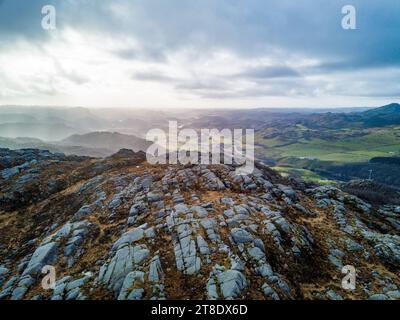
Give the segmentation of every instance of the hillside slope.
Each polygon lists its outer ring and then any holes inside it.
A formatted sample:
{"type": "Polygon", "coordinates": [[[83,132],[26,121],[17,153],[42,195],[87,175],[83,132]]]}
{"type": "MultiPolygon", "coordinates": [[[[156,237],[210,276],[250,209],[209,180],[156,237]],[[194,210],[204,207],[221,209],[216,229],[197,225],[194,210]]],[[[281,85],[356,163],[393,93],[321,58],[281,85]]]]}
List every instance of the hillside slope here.
{"type": "Polygon", "coordinates": [[[1,159],[5,159],[0,178],[0,299],[267,299],[400,299],[400,242],[399,207],[374,208],[357,198],[332,187],[308,186],[301,182],[283,179],[267,167],[258,164],[254,174],[245,177],[235,176],[234,168],[225,165],[203,166],[151,166],[145,162],[145,154],[125,150],[105,159],[74,157],[29,151],[12,152],[3,149],[1,159]],[[354,292],[341,287],[343,265],[354,265],[358,274],[354,292]],[[41,268],[46,265],[54,265],[57,279],[54,290],[44,290],[41,286],[41,268]]]}

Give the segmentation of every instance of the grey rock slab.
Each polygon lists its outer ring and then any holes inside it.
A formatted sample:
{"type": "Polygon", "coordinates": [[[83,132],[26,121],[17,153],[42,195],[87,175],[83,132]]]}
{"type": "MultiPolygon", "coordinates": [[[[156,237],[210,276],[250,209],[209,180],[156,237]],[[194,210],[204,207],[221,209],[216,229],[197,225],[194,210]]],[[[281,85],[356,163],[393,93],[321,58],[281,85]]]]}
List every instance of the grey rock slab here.
{"type": "Polygon", "coordinates": [[[208,256],[210,253],[209,247],[207,243],[201,235],[198,235],[197,238],[197,242],[199,249],[200,253],[203,255],[208,256]]]}
{"type": "Polygon", "coordinates": [[[24,296],[28,290],[28,288],[24,286],[20,287],[18,287],[14,289],[12,293],[11,300],[21,300],[25,297],[24,296]]]}
{"type": "Polygon", "coordinates": [[[154,283],[160,282],[163,279],[164,275],[159,256],[157,255],[158,256],[154,256],[150,264],[148,278],[149,282],[154,283]]]}
{"type": "Polygon", "coordinates": [[[125,278],[120,292],[118,298],[118,300],[136,300],[140,299],[142,295],[139,295],[139,292],[135,292],[132,296],[132,292],[136,290],[141,290],[142,293],[144,293],[144,289],[134,288],[131,293],[130,290],[134,285],[143,285],[144,283],[144,276],[145,276],[144,272],[138,271],[133,271],[128,274],[125,278]],[[132,298],[135,297],[134,299],[132,298]]]}
{"type": "Polygon", "coordinates": [[[249,242],[253,242],[254,239],[253,238],[251,234],[247,231],[243,229],[237,228],[235,228],[231,230],[231,236],[233,240],[236,244],[246,243],[249,242]]]}
{"type": "Polygon", "coordinates": [[[274,284],[289,298],[292,298],[291,291],[289,285],[277,275],[273,275],[275,276],[270,276],[268,279],[268,281],[274,284]]]}
{"type": "Polygon", "coordinates": [[[128,246],[124,246],[117,251],[112,259],[109,264],[104,264],[100,270],[99,279],[101,283],[107,284],[109,288],[118,294],[125,278],[127,274],[133,270],[133,259],[134,261],[133,253],[133,249],[129,244],[128,246]]]}
{"type": "Polygon", "coordinates": [[[176,259],[177,266],[178,270],[184,270],[185,274],[191,275],[196,273],[200,270],[201,264],[201,259],[197,256],[196,245],[195,241],[188,236],[184,237],[186,238],[181,238],[174,248],[176,259]]]}
{"type": "Polygon", "coordinates": [[[154,227],[151,227],[145,230],[145,237],[151,239],[155,238],[156,235],[154,227]]]}
{"type": "Polygon", "coordinates": [[[66,300],[77,300],[79,295],[80,295],[81,292],[79,287],[77,287],[75,288],[69,292],[68,293],[66,297],[66,300]]]}
{"type": "Polygon", "coordinates": [[[20,286],[29,287],[35,283],[35,281],[32,277],[28,275],[29,276],[22,277],[18,284],[18,286],[20,286]]]}
{"type": "Polygon", "coordinates": [[[250,209],[247,205],[243,204],[235,206],[234,207],[234,211],[238,214],[246,216],[251,214],[251,210],[250,209]]]}
{"type": "Polygon", "coordinates": [[[383,294],[374,294],[370,296],[369,299],[370,300],[388,300],[388,296],[383,294]]]}
{"type": "Polygon", "coordinates": [[[223,295],[225,299],[232,299],[240,295],[243,290],[247,287],[247,282],[245,276],[241,272],[234,270],[228,270],[223,272],[218,275],[218,280],[220,284],[220,288],[223,295]]]}
{"type": "Polygon", "coordinates": [[[56,283],[56,285],[53,292],[53,296],[63,296],[65,288],[66,288],[67,284],[68,283],[56,283]]]}
{"type": "Polygon", "coordinates": [[[73,290],[80,287],[84,285],[88,282],[90,278],[86,276],[68,283],[67,287],[66,285],[66,290],[69,291],[73,290]]]}
{"type": "Polygon", "coordinates": [[[114,244],[112,248],[112,250],[116,250],[122,246],[126,244],[131,244],[131,243],[139,241],[143,239],[145,235],[144,230],[140,228],[135,228],[131,230],[130,230],[123,234],[121,238],[116,242],[114,244]]]}
{"type": "Polygon", "coordinates": [[[8,180],[19,173],[19,167],[15,167],[11,168],[8,168],[1,171],[1,175],[4,180],[8,180]]]}
{"type": "Polygon", "coordinates": [[[88,216],[92,214],[92,207],[89,205],[85,205],[79,209],[74,215],[74,220],[81,220],[83,218],[88,216]]]}
{"type": "Polygon", "coordinates": [[[41,272],[42,267],[46,265],[51,265],[56,261],[57,257],[58,244],[55,242],[51,242],[39,247],[33,254],[26,268],[23,273],[23,275],[34,274],[41,272]]]}
{"type": "Polygon", "coordinates": [[[145,292],[143,288],[136,288],[134,289],[133,289],[129,295],[128,294],[127,300],[133,301],[137,300],[141,300],[143,297],[145,292]]]}
{"type": "Polygon", "coordinates": [[[260,266],[255,267],[255,273],[263,277],[268,279],[275,275],[274,274],[271,267],[268,263],[262,263],[258,265],[260,266]]]}
{"type": "Polygon", "coordinates": [[[333,290],[329,290],[326,294],[327,297],[331,300],[343,300],[343,298],[338,294],[334,291],[333,290]]]}
{"type": "Polygon", "coordinates": [[[290,199],[292,200],[296,200],[296,193],[291,187],[283,185],[278,185],[279,189],[290,199]]]}
{"type": "Polygon", "coordinates": [[[185,214],[189,213],[189,209],[188,208],[185,204],[180,203],[175,206],[175,210],[177,214],[185,214]]]}
{"type": "Polygon", "coordinates": [[[265,260],[265,255],[263,251],[260,248],[256,247],[251,247],[253,248],[248,248],[248,252],[251,257],[256,261],[265,260]]]}
{"type": "Polygon", "coordinates": [[[396,300],[400,300],[400,290],[396,290],[394,291],[390,291],[386,292],[386,295],[390,297],[392,299],[396,300]]]}
{"type": "Polygon", "coordinates": [[[1,266],[0,267],[0,277],[8,273],[9,271],[9,269],[5,267],[1,266]]]}
{"type": "Polygon", "coordinates": [[[147,193],[147,198],[149,202],[156,202],[161,200],[162,199],[162,195],[158,193],[154,192],[151,192],[147,193]]]}
{"type": "Polygon", "coordinates": [[[5,267],[0,266],[0,287],[1,287],[7,276],[9,272],[9,269],[5,267]]]}
{"type": "Polygon", "coordinates": [[[263,292],[265,297],[274,300],[280,300],[279,296],[276,292],[276,291],[271,288],[267,283],[264,283],[261,288],[263,292]]]}
{"type": "Polygon", "coordinates": [[[196,214],[198,218],[205,218],[209,215],[208,214],[207,210],[200,206],[195,205],[197,206],[191,206],[191,211],[196,214]]]}
{"type": "Polygon", "coordinates": [[[229,269],[243,272],[244,270],[244,265],[243,263],[237,255],[232,255],[230,259],[231,268],[229,269]]]}
{"type": "Polygon", "coordinates": [[[149,257],[150,253],[146,246],[142,245],[138,246],[135,246],[133,252],[134,259],[134,263],[138,265],[140,264],[149,257]]]}
{"type": "Polygon", "coordinates": [[[232,209],[228,209],[224,211],[224,215],[228,218],[232,218],[235,214],[233,210],[232,209]]]}
{"type": "Polygon", "coordinates": [[[209,301],[210,300],[215,300],[219,298],[219,296],[217,290],[217,286],[214,278],[214,274],[212,272],[207,283],[206,288],[209,301]]]}
{"type": "Polygon", "coordinates": [[[260,239],[258,238],[254,240],[254,245],[264,252],[265,252],[265,247],[264,242],[260,239]]]}
{"type": "Polygon", "coordinates": [[[221,201],[222,203],[227,205],[229,206],[233,206],[234,204],[234,202],[232,198],[228,197],[227,198],[226,196],[222,198],[221,201]]]}

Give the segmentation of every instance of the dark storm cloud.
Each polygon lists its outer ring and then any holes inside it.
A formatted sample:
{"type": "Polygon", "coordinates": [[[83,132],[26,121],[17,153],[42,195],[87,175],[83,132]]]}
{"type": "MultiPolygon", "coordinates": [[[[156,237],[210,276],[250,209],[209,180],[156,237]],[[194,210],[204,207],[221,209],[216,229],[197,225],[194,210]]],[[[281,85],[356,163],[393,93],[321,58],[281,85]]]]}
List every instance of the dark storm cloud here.
{"type": "Polygon", "coordinates": [[[195,48],[205,52],[219,48],[226,48],[239,54],[255,56],[264,54],[299,53],[329,61],[362,65],[375,64],[400,64],[400,18],[400,1],[394,0],[369,1],[357,0],[328,0],[324,1],[306,0],[291,1],[287,0],[201,0],[182,1],[178,0],[164,1],[160,0],[132,1],[123,0],[109,1],[79,0],[1,0],[0,5],[0,31],[2,36],[23,35],[27,37],[46,37],[40,26],[41,6],[48,4],[56,5],[60,29],[69,26],[78,28],[83,32],[89,30],[116,36],[134,36],[144,49],[140,52],[119,51],[116,54],[122,57],[135,59],[139,56],[147,54],[152,58],[161,58],[167,52],[184,47],[195,48]],[[341,28],[341,7],[351,2],[357,9],[358,30],[346,31],[341,28]]]}
{"type": "Polygon", "coordinates": [[[117,30],[135,35],[145,48],[150,48],[149,52],[160,51],[160,54],[182,48],[193,48],[205,54],[218,48],[226,48],[242,56],[260,56],[266,54],[276,56],[283,54],[301,54],[340,65],[353,64],[358,67],[383,64],[396,65],[400,63],[399,45],[400,41],[400,20],[398,16],[400,9],[400,2],[395,0],[372,1],[350,0],[357,10],[357,30],[342,30],[341,25],[341,8],[350,1],[334,0],[321,1],[309,0],[300,0],[295,2],[287,0],[255,0],[241,1],[237,0],[169,1],[155,1],[149,0],[136,2],[126,6],[126,10],[133,17],[122,22],[117,30]]]}

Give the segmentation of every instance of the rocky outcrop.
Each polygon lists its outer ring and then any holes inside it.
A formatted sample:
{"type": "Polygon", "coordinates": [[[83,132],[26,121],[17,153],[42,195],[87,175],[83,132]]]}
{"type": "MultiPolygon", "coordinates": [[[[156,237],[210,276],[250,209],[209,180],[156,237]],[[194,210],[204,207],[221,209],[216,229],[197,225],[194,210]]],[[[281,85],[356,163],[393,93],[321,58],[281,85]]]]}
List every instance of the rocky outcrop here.
{"type": "Polygon", "coordinates": [[[145,299],[351,299],[400,299],[398,274],[400,266],[399,208],[395,206],[372,206],[361,199],[330,186],[306,188],[304,184],[281,178],[267,167],[257,163],[254,173],[247,176],[235,176],[235,167],[224,165],[152,166],[144,162],[143,154],[124,151],[105,159],[89,159],[29,151],[12,152],[2,149],[0,195],[0,299],[46,299],[53,300],[106,299],[134,300],[145,299]],[[356,290],[347,290],[342,286],[343,266],[353,266],[357,273],[356,290]],[[43,272],[45,266],[55,267],[55,282],[50,289],[42,288],[43,272]]]}

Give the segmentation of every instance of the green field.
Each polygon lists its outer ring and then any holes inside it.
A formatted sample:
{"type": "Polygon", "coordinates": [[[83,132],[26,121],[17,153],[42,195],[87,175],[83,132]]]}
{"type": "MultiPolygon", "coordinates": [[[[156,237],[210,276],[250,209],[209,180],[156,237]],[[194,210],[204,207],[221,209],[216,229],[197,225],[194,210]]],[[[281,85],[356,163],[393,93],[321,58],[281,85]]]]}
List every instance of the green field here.
{"type": "Polygon", "coordinates": [[[257,152],[268,158],[276,161],[276,165],[275,170],[284,175],[291,174],[300,177],[306,181],[311,181],[320,184],[332,183],[332,181],[324,179],[318,174],[323,172],[329,176],[330,170],[333,166],[343,166],[358,163],[367,163],[371,158],[378,157],[391,157],[400,155],[400,127],[388,127],[376,129],[368,129],[363,134],[355,134],[350,130],[342,130],[331,135],[324,131],[325,135],[334,137],[329,140],[314,137],[310,139],[306,139],[302,137],[303,127],[295,128],[295,134],[299,133],[300,138],[286,138],[293,135],[293,131],[285,135],[285,129],[283,129],[282,139],[264,139],[262,132],[256,136],[257,152]],[[337,138],[339,134],[342,138],[337,138]]]}
{"type": "Polygon", "coordinates": [[[281,167],[277,166],[271,168],[278,172],[283,176],[293,175],[301,178],[306,181],[312,182],[323,185],[328,184],[333,184],[337,183],[335,181],[321,178],[319,175],[309,170],[297,168],[286,167],[281,167]]]}
{"type": "Polygon", "coordinates": [[[373,130],[364,136],[347,138],[331,141],[319,139],[314,139],[308,140],[302,139],[295,141],[280,141],[276,139],[270,140],[259,138],[255,141],[264,147],[263,154],[268,157],[277,160],[290,157],[304,158],[311,158],[322,161],[332,162],[336,164],[363,162],[369,161],[371,158],[381,156],[395,156],[400,154],[400,128],[387,128],[373,130]]]}

